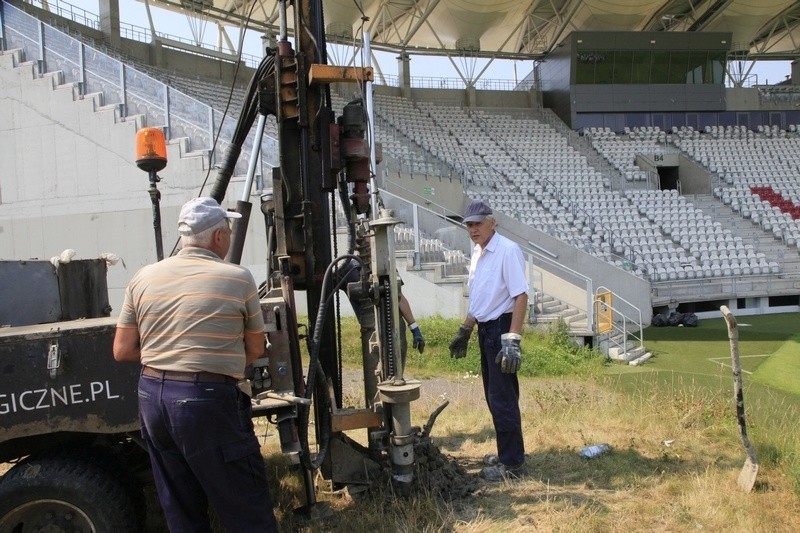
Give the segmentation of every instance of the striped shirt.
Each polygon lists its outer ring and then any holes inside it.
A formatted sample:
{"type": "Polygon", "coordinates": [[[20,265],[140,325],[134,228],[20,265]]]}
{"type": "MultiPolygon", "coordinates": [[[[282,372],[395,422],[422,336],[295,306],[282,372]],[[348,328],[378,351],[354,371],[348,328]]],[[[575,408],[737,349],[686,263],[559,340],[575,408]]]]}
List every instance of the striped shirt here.
{"type": "Polygon", "coordinates": [[[255,283],[251,274],[243,267],[223,261],[211,251],[196,247],[186,247],[174,256],[144,267],[136,273],[127,287],[117,327],[138,327],[141,352],[141,363],[161,370],[188,371],[192,372],[207,371],[242,379],[245,366],[244,332],[264,332],[264,323],[255,283]]]}

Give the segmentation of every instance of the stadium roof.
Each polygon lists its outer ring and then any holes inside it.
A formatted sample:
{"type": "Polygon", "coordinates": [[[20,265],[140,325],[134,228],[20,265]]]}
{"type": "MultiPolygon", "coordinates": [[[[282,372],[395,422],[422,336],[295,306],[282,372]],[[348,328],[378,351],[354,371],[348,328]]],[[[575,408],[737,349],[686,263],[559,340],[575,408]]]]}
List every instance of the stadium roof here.
{"type": "MultiPolygon", "coordinates": [[[[795,59],[800,51],[800,3],[796,0],[323,0],[326,28],[329,41],[347,43],[369,31],[372,48],[421,54],[526,59],[543,58],[573,31],[644,31],[733,32],[732,49],[750,58],[795,59]]],[[[277,33],[279,0],[142,0],[147,2],[196,16],[201,14],[219,23],[240,26],[252,11],[251,27],[277,33]]]]}

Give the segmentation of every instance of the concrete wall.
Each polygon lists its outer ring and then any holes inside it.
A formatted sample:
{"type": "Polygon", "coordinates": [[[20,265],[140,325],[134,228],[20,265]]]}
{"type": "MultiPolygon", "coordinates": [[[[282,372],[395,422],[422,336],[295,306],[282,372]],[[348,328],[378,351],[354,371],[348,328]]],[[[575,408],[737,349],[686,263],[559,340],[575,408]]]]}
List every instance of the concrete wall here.
{"type": "MultiPolygon", "coordinates": [[[[14,55],[8,52],[0,55],[0,258],[10,260],[47,259],[70,247],[78,252],[76,258],[94,258],[105,252],[117,253],[125,263],[109,268],[108,279],[111,305],[117,313],[121,305],[124,288],[135,271],[156,259],[151,203],[147,190],[149,185],[147,175],[136,167],[134,160],[135,133],[143,123],[135,118],[122,121],[115,114],[116,106],[104,108],[98,94],[75,100],[72,87],[57,88],[58,77],[53,75],[38,76],[31,62],[14,69],[14,55]]],[[[160,172],[161,207],[165,253],[169,253],[177,239],[175,224],[179,207],[197,194],[208,170],[206,157],[185,154],[181,141],[168,145],[168,167],[160,172]]],[[[251,266],[257,279],[264,271],[263,221],[254,215],[243,263],[251,266]]],[[[242,179],[233,181],[225,204],[230,205],[241,196],[242,179]]]]}
{"type": "Polygon", "coordinates": [[[465,207],[464,193],[460,180],[435,176],[414,175],[403,173],[389,173],[383,177],[379,185],[389,192],[395,194],[440,213],[442,208],[455,214],[462,214],[465,207]]]}
{"type": "Polygon", "coordinates": [[[722,85],[678,84],[655,84],[641,85],[619,84],[588,84],[586,85],[571,85],[572,113],[615,113],[672,111],[678,109],[682,111],[725,111],[725,90],[722,85]]]}
{"type": "Polygon", "coordinates": [[[701,194],[711,194],[711,177],[708,171],[685,154],[681,153],[679,156],[679,168],[681,187],[681,192],[684,195],[701,194]]]}
{"type": "Polygon", "coordinates": [[[760,101],[758,89],[754,88],[727,88],[725,94],[727,111],[743,111],[758,110],[760,106],[760,101]]]}

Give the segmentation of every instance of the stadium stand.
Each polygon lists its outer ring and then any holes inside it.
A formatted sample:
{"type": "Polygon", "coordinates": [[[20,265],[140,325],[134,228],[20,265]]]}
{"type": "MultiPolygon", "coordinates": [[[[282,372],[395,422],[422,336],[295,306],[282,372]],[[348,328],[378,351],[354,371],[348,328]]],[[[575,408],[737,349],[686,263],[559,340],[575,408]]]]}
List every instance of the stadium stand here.
{"type": "MultiPolygon", "coordinates": [[[[375,132],[388,165],[414,176],[451,176],[461,181],[468,196],[484,196],[507,216],[643,280],[672,287],[684,284],[688,293],[701,280],[727,280],[771,276],[777,278],[799,275],[800,213],[800,136],[797,125],[748,128],[741,126],[672,127],[668,132],[656,126],[628,127],[617,133],[608,127],[586,127],[578,136],[549,110],[476,107],[407,98],[379,89],[375,95],[375,132]],[[683,195],[677,190],[658,190],[657,175],[636,165],[638,155],[684,153],[709,173],[714,188],[704,195],[683,195]]],[[[101,93],[107,102],[126,102],[120,112],[145,117],[146,124],[169,124],[171,136],[185,138],[188,150],[207,152],[221,123],[222,139],[230,135],[234,120],[221,121],[223,110],[237,114],[244,94],[243,82],[231,84],[153,67],[110,49],[116,59],[99,52],[87,55],[83,91],[101,93]],[[118,78],[119,59],[123,59],[124,90],[111,80],[118,78]]],[[[468,261],[462,250],[453,249],[432,235],[421,235],[418,254],[422,262],[447,264],[451,272],[462,274],[468,261]]],[[[44,66],[61,70],[65,84],[81,76],[69,55],[69,38],[55,32],[47,42],[55,59],[44,66]]],[[[416,244],[409,228],[397,227],[398,250],[411,250],[416,244]]],[[[334,108],[341,109],[353,95],[332,94],[334,108]]],[[[276,136],[275,119],[267,120],[267,135],[276,136]]],[[[237,173],[245,171],[241,161],[237,173]]]]}

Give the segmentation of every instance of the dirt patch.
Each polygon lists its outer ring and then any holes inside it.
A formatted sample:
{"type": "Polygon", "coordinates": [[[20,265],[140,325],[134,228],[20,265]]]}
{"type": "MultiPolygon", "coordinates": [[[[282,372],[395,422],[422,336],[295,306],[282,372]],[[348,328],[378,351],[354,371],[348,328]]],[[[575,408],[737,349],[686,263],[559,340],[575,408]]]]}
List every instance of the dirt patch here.
{"type": "Polygon", "coordinates": [[[427,440],[415,445],[416,474],[412,486],[412,492],[430,494],[444,501],[450,501],[467,497],[475,493],[480,487],[480,481],[475,475],[469,474],[455,459],[444,455],[431,441],[427,440]]]}

